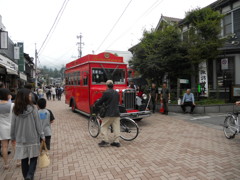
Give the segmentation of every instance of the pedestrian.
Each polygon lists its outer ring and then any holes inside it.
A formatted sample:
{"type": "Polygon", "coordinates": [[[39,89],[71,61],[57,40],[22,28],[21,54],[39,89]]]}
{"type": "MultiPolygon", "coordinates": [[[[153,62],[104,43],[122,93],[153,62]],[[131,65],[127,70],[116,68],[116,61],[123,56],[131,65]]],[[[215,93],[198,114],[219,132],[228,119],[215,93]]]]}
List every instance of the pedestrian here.
{"type": "Polygon", "coordinates": [[[62,88],[58,87],[56,89],[56,95],[58,100],[60,101],[61,99],[61,93],[62,95],[61,89],[62,88]]]}
{"type": "Polygon", "coordinates": [[[59,87],[59,99],[61,102],[61,97],[63,92],[63,88],[61,87],[59,87]]]}
{"type": "Polygon", "coordinates": [[[155,113],[156,104],[158,96],[158,88],[156,87],[156,83],[152,83],[151,86],[150,90],[150,94],[152,105],[152,112],[155,113]]]}
{"type": "Polygon", "coordinates": [[[38,96],[32,89],[33,89],[32,85],[29,83],[25,85],[24,88],[29,89],[31,92],[31,97],[32,99],[31,100],[34,105],[36,105],[37,104],[38,96]]]}
{"type": "Polygon", "coordinates": [[[131,80],[129,86],[128,87],[132,89],[137,90],[137,86],[135,85],[133,80],[131,80]]]}
{"type": "Polygon", "coordinates": [[[95,106],[100,106],[104,104],[106,108],[106,112],[101,125],[101,130],[100,135],[101,133],[102,140],[98,145],[101,147],[108,146],[109,144],[108,129],[111,124],[112,126],[114,135],[114,139],[110,146],[114,146],[119,147],[121,146],[119,141],[120,131],[120,121],[119,102],[119,96],[118,92],[113,89],[113,82],[112,80],[108,80],[106,83],[108,89],[105,91],[100,99],[100,100],[95,103],[95,106]]]}
{"type": "Polygon", "coordinates": [[[51,88],[51,92],[53,100],[54,101],[55,101],[56,95],[56,90],[55,86],[52,86],[51,88]]]}
{"type": "Polygon", "coordinates": [[[29,180],[34,178],[34,174],[36,169],[37,161],[38,157],[40,153],[40,136],[44,142],[45,138],[42,128],[41,122],[40,122],[37,108],[33,105],[31,96],[33,95],[29,89],[24,88],[19,90],[16,96],[15,103],[13,110],[11,128],[11,139],[13,144],[16,144],[16,149],[14,159],[20,159],[22,167],[22,174],[25,180],[29,180]]]}
{"type": "Polygon", "coordinates": [[[191,107],[191,109],[190,113],[192,114],[196,105],[195,106],[195,101],[193,93],[191,93],[191,89],[187,89],[186,94],[185,92],[182,100],[182,104],[181,107],[183,111],[183,113],[186,113],[186,107],[189,106],[191,107]]]}
{"type": "Polygon", "coordinates": [[[0,81],[0,88],[5,88],[5,84],[4,83],[0,81]]]}
{"type": "MultiPolygon", "coordinates": [[[[5,88],[5,84],[1,81],[0,82],[0,89],[3,88],[5,88]]],[[[1,139],[0,141],[0,156],[2,156],[2,154],[1,151],[2,153],[1,148],[1,139]]],[[[10,152],[12,151],[8,151],[8,154],[12,153],[10,152]]],[[[11,102],[11,99],[7,100],[10,102],[11,102]]],[[[1,102],[1,98],[0,100],[1,102]]]]}
{"type": "Polygon", "coordinates": [[[43,130],[45,136],[45,140],[46,144],[48,150],[50,150],[50,144],[52,132],[51,128],[51,124],[52,124],[55,118],[54,117],[52,113],[49,109],[46,109],[46,104],[47,104],[45,99],[43,98],[42,98],[38,100],[37,104],[39,111],[38,109],[39,118],[41,122],[43,130]]]}
{"type": "Polygon", "coordinates": [[[14,102],[16,97],[15,89],[10,89],[11,95],[11,102],[15,103],[14,102]]]}
{"type": "Polygon", "coordinates": [[[51,100],[51,87],[46,87],[45,89],[47,100],[51,100]]]}
{"type": "Polygon", "coordinates": [[[37,91],[38,93],[38,98],[43,98],[44,97],[44,93],[42,87],[40,86],[37,91]]]}
{"type": "Polygon", "coordinates": [[[167,87],[167,83],[164,82],[162,86],[161,95],[161,101],[163,104],[164,110],[163,114],[168,115],[168,103],[170,100],[170,92],[168,88],[167,87]]]}
{"type": "Polygon", "coordinates": [[[9,100],[11,97],[10,92],[8,89],[4,88],[0,88],[0,127],[0,133],[1,149],[4,162],[4,169],[8,169],[9,168],[8,159],[8,150],[9,140],[11,139],[10,135],[12,112],[11,114],[14,103],[9,102],[9,100]]]}

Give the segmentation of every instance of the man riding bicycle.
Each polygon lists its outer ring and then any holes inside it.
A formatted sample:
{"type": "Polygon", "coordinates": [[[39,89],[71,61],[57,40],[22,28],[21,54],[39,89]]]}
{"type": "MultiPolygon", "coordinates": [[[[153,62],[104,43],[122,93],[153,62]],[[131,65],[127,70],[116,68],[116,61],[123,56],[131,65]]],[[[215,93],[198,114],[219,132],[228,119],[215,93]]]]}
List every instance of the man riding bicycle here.
{"type": "Polygon", "coordinates": [[[121,147],[120,146],[119,140],[120,132],[120,121],[119,102],[119,96],[118,92],[113,89],[113,82],[112,80],[108,80],[106,83],[106,84],[108,88],[103,94],[99,101],[96,102],[94,106],[100,106],[104,104],[105,104],[106,108],[106,111],[105,116],[101,125],[101,129],[100,133],[102,138],[102,141],[98,144],[100,147],[104,147],[109,145],[108,133],[108,129],[110,125],[112,125],[114,136],[114,140],[111,144],[111,146],[121,147]]]}

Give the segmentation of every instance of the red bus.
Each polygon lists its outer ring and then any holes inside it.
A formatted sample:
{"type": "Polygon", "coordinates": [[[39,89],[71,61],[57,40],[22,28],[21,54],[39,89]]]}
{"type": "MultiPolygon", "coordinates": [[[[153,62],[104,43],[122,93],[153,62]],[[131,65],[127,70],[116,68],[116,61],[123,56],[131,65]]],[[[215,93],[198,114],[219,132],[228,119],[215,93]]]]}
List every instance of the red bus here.
{"type": "Polygon", "coordinates": [[[74,112],[76,111],[86,115],[90,115],[90,107],[94,104],[97,99],[101,98],[102,94],[106,89],[106,81],[110,79],[114,81],[114,89],[118,91],[120,96],[120,111],[122,116],[126,116],[130,117],[134,119],[138,118],[142,118],[151,115],[150,111],[140,111],[136,109],[136,91],[128,88],[127,83],[127,65],[123,61],[123,57],[118,57],[113,54],[104,52],[97,55],[87,55],[83,57],[66,64],[65,77],[65,94],[66,98],[65,102],[71,107],[74,112]]]}

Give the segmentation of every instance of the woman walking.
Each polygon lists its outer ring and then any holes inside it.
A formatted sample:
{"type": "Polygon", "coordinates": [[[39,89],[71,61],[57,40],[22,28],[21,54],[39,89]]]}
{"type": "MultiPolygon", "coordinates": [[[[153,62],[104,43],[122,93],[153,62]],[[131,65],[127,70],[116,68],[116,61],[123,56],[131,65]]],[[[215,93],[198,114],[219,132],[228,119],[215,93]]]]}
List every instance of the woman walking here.
{"type": "Polygon", "coordinates": [[[45,139],[40,120],[39,121],[38,111],[31,101],[32,97],[32,92],[28,89],[22,89],[18,91],[15,101],[15,105],[13,109],[12,121],[11,126],[11,139],[13,143],[16,143],[16,150],[14,158],[17,159],[21,159],[22,169],[22,173],[25,180],[29,180],[33,179],[36,168],[37,163],[37,159],[40,153],[40,136],[45,142],[45,139]]]}
{"type": "Polygon", "coordinates": [[[13,103],[9,102],[9,100],[11,97],[10,92],[8,89],[2,88],[0,90],[0,138],[2,149],[2,154],[4,162],[4,169],[8,169],[9,168],[8,159],[8,146],[10,138],[11,120],[12,111],[13,103]]]}

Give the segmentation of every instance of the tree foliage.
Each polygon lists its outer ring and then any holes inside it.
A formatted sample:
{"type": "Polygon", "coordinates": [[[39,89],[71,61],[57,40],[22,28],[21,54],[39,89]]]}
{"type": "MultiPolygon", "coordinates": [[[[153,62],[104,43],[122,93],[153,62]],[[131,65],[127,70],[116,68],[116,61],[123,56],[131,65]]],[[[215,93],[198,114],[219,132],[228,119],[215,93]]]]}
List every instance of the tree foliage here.
{"type": "Polygon", "coordinates": [[[180,31],[180,27],[169,25],[158,31],[144,31],[143,36],[140,43],[133,48],[133,58],[130,62],[130,65],[148,79],[155,81],[161,81],[163,77],[164,73],[168,72],[168,78],[176,79],[179,77],[183,78],[191,75],[195,77],[198,71],[197,67],[199,63],[206,60],[206,61],[215,59],[219,54],[218,48],[223,45],[223,40],[218,38],[221,31],[220,21],[224,17],[220,13],[208,8],[204,8],[202,9],[196,9],[191,11],[186,14],[186,18],[184,20],[183,26],[188,26],[188,37],[186,41],[182,41],[182,32],[180,31]]]}
{"type": "Polygon", "coordinates": [[[191,63],[197,65],[201,62],[207,60],[212,60],[216,58],[219,52],[218,49],[219,48],[223,45],[224,40],[219,38],[219,37],[221,30],[221,20],[224,16],[219,13],[220,12],[214,11],[210,8],[205,8],[201,9],[196,9],[189,12],[187,14],[185,19],[187,24],[189,25],[188,36],[188,41],[184,42],[183,44],[187,50],[187,56],[186,56],[191,63]]]}
{"type": "Polygon", "coordinates": [[[175,26],[168,26],[162,31],[153,31],[153,30],[149,32],[145,31],[141,40],[141,43],[136,46],[134,50],[132,62],[130,60],[130,64],[145,77],[154,81],[161,81],[165,73],[168,72],[168,77],[173,77],[183,73],[182,71],[182,67],[187,66],[187,62],[184,59],[184,50],[181,45],[180,33],[179,29],[175,26]]]}
{"type": "Polygon", "coordinates": [[[48,68],[45,66],[42,67],[44,68],[40,68],[41,74],[42,76],[46,76],[54,78],[58,78],[62,77],[62,72],[63,74],[64,67],[62,67],[59,71],[57,68],[53,69],[52,68],[48,68]]]}

